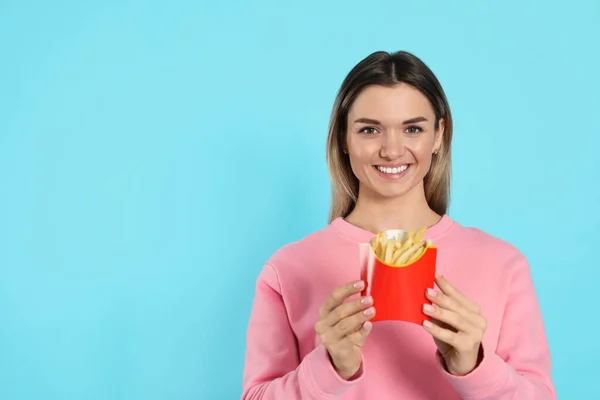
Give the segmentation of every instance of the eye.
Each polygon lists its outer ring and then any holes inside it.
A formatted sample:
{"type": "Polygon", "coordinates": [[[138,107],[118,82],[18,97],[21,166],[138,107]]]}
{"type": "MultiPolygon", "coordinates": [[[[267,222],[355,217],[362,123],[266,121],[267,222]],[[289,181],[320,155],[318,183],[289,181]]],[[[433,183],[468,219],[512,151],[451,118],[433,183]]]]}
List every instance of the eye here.
{"type": "Polygon", "coordinates": [[[407,127],[405,132],[412,135],[415,135],[420,133],[424,130],[420,127],[416,125],[412,125],[412,126],[407,127]]]}
{"type": "Polygon", "coordinates": [[[374,127],[365,127],[361,129],[360,128],[359,133],[363,133],[369,135],[375,134],[377,133],[377,129],[374,127]]]}

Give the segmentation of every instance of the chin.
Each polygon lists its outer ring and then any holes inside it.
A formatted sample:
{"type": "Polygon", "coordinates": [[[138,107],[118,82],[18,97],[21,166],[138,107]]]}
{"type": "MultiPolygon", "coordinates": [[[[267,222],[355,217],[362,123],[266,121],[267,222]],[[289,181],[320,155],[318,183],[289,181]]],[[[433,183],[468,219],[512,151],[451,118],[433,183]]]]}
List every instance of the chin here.
{"type": "Polygon", "coordinates": [[[370,169],[366,171],[362,171],[364,175],[358,180],[366,183],[368,190],[373,196],[385,199],[392,199],[402,197],[413,191],[418,184],[419,180],[415,179],[415,173],[416,171],[411,169],[406,174],[402,174],[399,176],[394,176],[390,179],[382,179],[379,173],[374,173],[370,169]]]}
{"type": "Polygon", "coordinates": [[[400,189],[396,190],[384,189],[380,189],[375,191],[379,196],[388,199],[398,198],[403,196],[407,194],[410,190],[408,189],[403,189],[405,190],[400,189]]]}
{"type": "Polygon", "coordinates": [[[378,184],[370,186],[370,191],[377,196],[383,198],[390,199],[404,196],[411,191],[412,186],[397,183],[395,184],[378,184]]]}
{"type": "Polygon", "coordinates": [[[377,177],[373,177],[370,181],[370,191],[378,197],[390,199],[402,197],[413,191],[418,186],[418,181],[415,181],[412,176],[407,176],[397,181],[382,181],[377,177]]]}

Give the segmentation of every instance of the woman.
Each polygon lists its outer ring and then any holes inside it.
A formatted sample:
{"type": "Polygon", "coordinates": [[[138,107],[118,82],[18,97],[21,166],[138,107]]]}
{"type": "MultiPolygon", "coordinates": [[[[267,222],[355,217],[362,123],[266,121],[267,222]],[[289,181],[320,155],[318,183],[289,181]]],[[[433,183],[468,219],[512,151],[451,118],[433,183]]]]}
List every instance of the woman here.
{"type": "Polygon", "coordinates": [[[265,265],[259,276],[248,331],[242,399],[377,399],[556,399],[551,376],[551,360],[543,322],[526,258],[514,247],[479,230],[460,225],[446,214],[449,199],[452,127],[451,112],[441,85],[426,64],[408,52],[375,52],[359,63],[344,80],[334,106],[327,145],[327,160],[334,189],[329,226],[277,251],[265,265]],[[433,307],[422,306],[433,322],[420,325],[394,321],[369,322],[378,310],[371,297],[361,297],[359,245],[371,239],[376,232],[391,229],[417,229],[428,226],[424,239],[431,239],[438,247],[436,286],[426,293],[433,307]]]}

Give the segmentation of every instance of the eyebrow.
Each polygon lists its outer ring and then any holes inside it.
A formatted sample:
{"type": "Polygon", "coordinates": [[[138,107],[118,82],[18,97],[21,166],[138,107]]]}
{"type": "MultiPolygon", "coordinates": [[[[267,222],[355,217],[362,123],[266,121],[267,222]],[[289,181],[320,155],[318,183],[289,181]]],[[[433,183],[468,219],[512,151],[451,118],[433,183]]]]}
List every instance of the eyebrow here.
{"type": "MultiPolygon", "coordinates": [[[[360,118],[354,121],[356,123],[361,123],[377,125],[381,125],[381,122],[377,120],[368,118],[360,118]]],[[[420,122],[426,122],[427,120],[426,118],[421,116],[422,117],[417,117],[403,121],[402,125],[412,124],[420,122]]]]}

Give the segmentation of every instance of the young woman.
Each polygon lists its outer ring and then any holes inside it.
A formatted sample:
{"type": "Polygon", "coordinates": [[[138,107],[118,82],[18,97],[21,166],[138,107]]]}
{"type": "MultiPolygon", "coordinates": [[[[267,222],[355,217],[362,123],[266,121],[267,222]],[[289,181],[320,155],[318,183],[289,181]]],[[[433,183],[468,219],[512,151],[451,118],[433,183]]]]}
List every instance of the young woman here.
{"type": "Polygon", "coordinates": [[[345,78],[334,105],[327,144],[327,160],[334,189],[329,226],[278,250],[268,261],[258,277],[254,302],[249,322],[242,399],[324,400],[329,399],[376,400],[397,399],[556,399],[551,376],[551,359],[542,318],[526,258],[513,246],[477,229],[462,226],[447,215],[450,182],[452,117],[443,89],[430,69],[413,54],[376,52],[360,62],[345,78]],[[438,248],[436,285],[426,293],[433,307],[422,306],[434,323],[417,324],[394,321],[370,321],[378,310],[371,297],[361,297],[359,245],[371,239],[376,232],[392,229],[417,229],[428,226],[424,239],[432,239],[438,248]]]}

